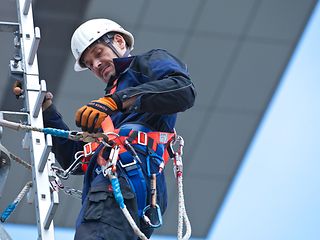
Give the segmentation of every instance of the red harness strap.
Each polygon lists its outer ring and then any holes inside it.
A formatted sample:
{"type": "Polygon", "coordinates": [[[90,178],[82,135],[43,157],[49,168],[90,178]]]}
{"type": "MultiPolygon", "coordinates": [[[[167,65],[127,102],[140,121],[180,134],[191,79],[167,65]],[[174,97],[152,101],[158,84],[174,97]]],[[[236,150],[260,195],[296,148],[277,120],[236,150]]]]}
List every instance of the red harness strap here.
{"type": "Polygon", "coordinates": [[[83,146],[83,153],[84,155],[82,159],[81,160],[82,163],[81,166],[83,172],[86,172],[88,167],[88,163],[90,162],[91,157],[100,144],[101,143],[95,142],[89,142],[83,146]]]}
{"type": "MultiPolygon", "coordinates": [[[[147,133],[140,131],[131,130],[128,135],[129,136],[120,136],[112,140],[116,143],[116,144],[120,146],[120,154],[127,151],[128,150],[124,147],[125,143],[125,140],[128,140],[133,133],[137,131],[137,136],[130,141],[130,144],[134,145],[137,144],[150,147],[154,152],[157,152],[157,148],[159,144],[161,144],[165,145],[164,150],[162,157],[164,161],[165,166],[169,159],[169,154],[167,150],[167,145],[171,142],[175,135],[174,133],[160,132],[149,132],[147,133]]],[[[116,129],[115,132],[119,132],[119,129],[116,129]]]]}
{"type": "MultiPolygon", "coordinates": [[[[126,152],[127,150],[125,146],[125,141],[130,139],[130,144],[134,145],[137,144],[147,146],[156,152],[159,144],[165,145],[164,150],[162,157],[164,160],[164,164],[166,165],[170,157],[168,151],[168,146],[175,136],[175,133],[159,132],[150,132],[146,133],[141,131],[131,130],[127,136],[122,136],[116,137],[112,140],[115,144],[119,145],[120,149],[119,154],[126,152]]],[[[81,161],[82,161],[82,169],[84,172],[87,170],[88,164],[93,154],[100,144],[101,143],[95,142],[90,142],[84,145],[84,156],[81,161]]],[[[102,124],[102,128],[104,132],[113,132],[119,135],[120,129],[114,129],[110,116],[109,118],[108,116],[102,124]]]]}

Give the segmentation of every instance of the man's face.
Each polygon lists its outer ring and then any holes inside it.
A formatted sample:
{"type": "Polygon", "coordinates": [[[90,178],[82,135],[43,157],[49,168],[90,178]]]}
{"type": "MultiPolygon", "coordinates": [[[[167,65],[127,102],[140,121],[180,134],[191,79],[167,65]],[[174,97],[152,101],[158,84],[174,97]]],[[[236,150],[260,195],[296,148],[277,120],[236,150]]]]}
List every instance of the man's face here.
{"type": "Polygon", "coordinates": [[[117,58],[116,54],[108,47],[104,44],[102,43],[98,43],[93,46],[87,49],[84,53],[82,59],[82,61],[85,65],[87,67],[100,79],[104,82],[108,83],[111,77],[115,75],[115,67],[113,61],[114,58],[117,58]]]}

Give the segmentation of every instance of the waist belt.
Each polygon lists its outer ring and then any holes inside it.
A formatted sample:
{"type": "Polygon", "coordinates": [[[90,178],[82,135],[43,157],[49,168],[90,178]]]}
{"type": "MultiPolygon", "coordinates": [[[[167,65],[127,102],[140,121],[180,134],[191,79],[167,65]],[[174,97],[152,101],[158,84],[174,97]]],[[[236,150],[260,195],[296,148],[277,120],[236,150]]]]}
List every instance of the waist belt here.
{"type": "MultiPolygon", "coordinates": [[[[120,147],[118,163],[125,172],[132,188],[136,195],[137,202],[138,208],[138,213],[140,217],[143,215],[143,210],[146,206],[147,194],[147,187],[145,178],[140,165],[137,158],[135,158],[130,150],[128,152],[128,147],[126,143],[127,141],[131,145],[135,145],[138,147],[145,146],[149,151],[145,153],[149,155],[151,150],[159,156],[161,156],[165,165],[169,159],[169,155],[167,150],[167,146],[174,137],[174,133],[160,132],[152,132],[145,128],[141,130],[141,125],[137,125],[139,126],[138,130],[127,128],[114,129],[116,133],[120,136],[112,140],[116,144],[120,147]]],[[[99,145],[99,143],[93,142],[84,145],[84,157],[83,161],[89,162],[92,155],[99,145]]],[[[82,164],[82,168],[85,172],[87,168],[87,164],[82,164]]],[[[149,170],[148,173],[149,176],[149,170]]]]}
{"type": "MultiPolygon", "coordinates": [[[[156,153],[163,158],[165,164],[167,164],[169,158],[168,147],[169,142],[173,139],[175,133],[159,132],[148,132],[140,131],[129,129],[115,129],[115,133],[119,134],[120,136],[113,140],[114,142],[120,146],[120,154],[127,152],[127,148],[125,146],[126,139],[130,144],[135,145],[146,146],[151,149],[156,153]]],[[[95,142],[90,142],[85,144],[83,148],[84,153],[84,157],[82,161],[82,169],[85,173],[87,167],[86,165],[90,160],[91,157],[100,144],[101,143],[95,142]]]]}
{"type": "Polygon", "coordinates": [[[125,141],[127,140],[130,144],[135,145],[145,146],[149,149],[154,151],[157,154],[163,158],[165,166],[167,164],[169,157],[168,149],[168,145],[170,142],[174,137],[174,133],[160,132],[146,132],[134,130],[122,129],[116,129],[116,133],[117,133],[121,136],[113,140],[120,146],[120,154],[127,151],[125,147],[125,141]]]}

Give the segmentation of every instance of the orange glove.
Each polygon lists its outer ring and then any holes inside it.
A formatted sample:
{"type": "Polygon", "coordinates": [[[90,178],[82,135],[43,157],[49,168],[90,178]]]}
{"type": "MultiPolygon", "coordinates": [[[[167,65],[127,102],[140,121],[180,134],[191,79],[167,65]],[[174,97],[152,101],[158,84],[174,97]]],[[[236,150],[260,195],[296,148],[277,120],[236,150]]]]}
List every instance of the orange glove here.
{"type": "Polygon", "coordinates": [[[94,100],[77,110],[75,117],[76,124],[77,126],[82,128],[83,131],[92,132],[97,132],[100,127],[102,122],[107,116],[112,114],[118,110],[119,110],[119,104],[117,104],[116,100],[111,96],[107,96],[96,100],[94,100]]]}

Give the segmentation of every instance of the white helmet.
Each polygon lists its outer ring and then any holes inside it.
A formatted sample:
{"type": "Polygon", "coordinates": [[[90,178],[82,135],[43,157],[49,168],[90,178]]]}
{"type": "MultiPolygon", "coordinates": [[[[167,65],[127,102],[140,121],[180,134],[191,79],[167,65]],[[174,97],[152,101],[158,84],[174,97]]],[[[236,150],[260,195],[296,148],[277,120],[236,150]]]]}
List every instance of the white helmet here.
{"type": "Polygon", "coordinates": [[[80,71],[88,69],[83,67],[82,67],[79,61],[84,51],[93,43],[101,37],[107,33],[112,32],[118,32],[122,34],[127,44],[129,52],[133,49],[134,43],[134,39],[133,35],[129,32],[123,29],[120,25],[113,21],[108,19],[92,19],[80,25],[75,31],[71,39],[71,49],[76,61],[74,68],[75,71],[80,71]]]}

